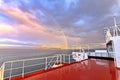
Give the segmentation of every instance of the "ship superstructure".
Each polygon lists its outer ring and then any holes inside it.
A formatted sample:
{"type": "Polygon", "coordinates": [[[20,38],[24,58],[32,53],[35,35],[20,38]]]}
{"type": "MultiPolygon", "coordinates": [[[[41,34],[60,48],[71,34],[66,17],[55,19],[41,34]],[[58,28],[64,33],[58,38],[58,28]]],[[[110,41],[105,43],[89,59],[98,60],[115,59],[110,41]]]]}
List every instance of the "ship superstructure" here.
{"type": "Polygon", "coordinates": [[[106,42],[107,50],[109,55],[113,54],[114,56],[115,63],[116,67],[120,68],[120,34],[119,36],[120,32],[120,29],[117,24],[115,15],[114,17],[114,26],[110,29],[111,28],[106,28],[106,42]],[[112,33],[112,34],[111,35],[111,33],[112,33]]]}

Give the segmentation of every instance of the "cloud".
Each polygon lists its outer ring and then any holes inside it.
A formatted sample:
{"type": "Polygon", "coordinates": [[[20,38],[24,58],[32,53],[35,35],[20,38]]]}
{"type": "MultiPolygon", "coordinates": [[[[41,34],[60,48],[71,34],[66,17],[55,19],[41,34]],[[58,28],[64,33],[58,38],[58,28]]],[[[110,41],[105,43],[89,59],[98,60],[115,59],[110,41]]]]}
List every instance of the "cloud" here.
{"type": "Polygon", "coordinates": [[[11,26],[9,25],[4,24],[0,24],[0,36],[4,35],[8,35],[17,34],[17,30],[11,26]]]}
{"type": "Polygon", "coordinates": [[[119,7],[120,9],[120,0],[117,0],[117,3],[111,8],[112,14],[110,15],[114,14],[112,15],[120,16],[119,11],[120,13],[119,7]]]}
{"type": "MultiPolygon", "coordinates": [[[[34,14],[34,13],[23,12],[23,11],[16,6],[8,8],[5,7],[5,6],[1,8],[1,11],[5,13],[7,15],[17,20],[17,22],[14,22],[10,21],[11,26],[15,27],[13,28],[16,29],[18,33],[17,32],[16,36],[12,36],[15,34],[7,35],[3,35],[2,37],[10,38],[14,39],[11,41],[21,40],[21,42],[30,41],[32,42],[30,44],[34,43],[34,42],[39,44],[37,45],[42,45],[44,44],[49,45],[53,44],[55,45],[57,43],[61,45],[65,44],[64,43],[64,40],[63,39],[56,36],[55,33],[56,33],[54,30],[54,34],[52,30],[52,34],[50,28],[45,28],[45,26],[40,23],[37,22],[37,18],[34,14]],[[20,16],[21,14],[22,16],[22,17],[20,16]]],[[[5,42],[9,41],[9,40],[10,39],[6,39],[5,42]]],[[[7,29],[6,32],[8,32],[7,29]]],[[[12,43],[14,42],[12,42],[10,41],[12,43]]]]}
{"type": "Polygon", "coordinates": [[[13,8],[13,7],[9,9],[3,8],[1,8],[1,11],[14,18],[18,20],[20,23],[28,25],[29,27],[33,27],[41,29],[43,29],[43,27],[34,21],[35,16],[32,14],[22,12],[21,10],[16,7],[13,8]]]}
{"type": "MultiPolygon", "coordinates": [[[[64,38],[65,35],[67,36],[67,40],[70,46],[74,45],[74,43],[78,42],[78,45],[84,43],[101,43],[105,42],[104,38],[104,34],[103,29],[105,26],[109,26],[113,25],[113,21],[112,19],[113,15],[117,15],[117,16],[119,19],[120,15],[119,16],[120,9],[119,11],[120,5],[120,0],[106,0],[102,1],[98,0],[94,0],[90,1],[86,0],[4,0],[4,1],[1,8],[0,9],[0,18],[4,24],[5,23],[11,25],[17,32],[15,36],[9,35],[0,36],[3,38],[12,38],[12,39],[24,42],[27,41],[38,43],[41,45],[58,45],[58,44],[62,45],[66,43],[65,39],[64,38]],[[66,34],[64,34],[60,31],[58,30],[61,30],[66,34]]],[[[118,19],[118,23],[120,20],[118,19]]]]}

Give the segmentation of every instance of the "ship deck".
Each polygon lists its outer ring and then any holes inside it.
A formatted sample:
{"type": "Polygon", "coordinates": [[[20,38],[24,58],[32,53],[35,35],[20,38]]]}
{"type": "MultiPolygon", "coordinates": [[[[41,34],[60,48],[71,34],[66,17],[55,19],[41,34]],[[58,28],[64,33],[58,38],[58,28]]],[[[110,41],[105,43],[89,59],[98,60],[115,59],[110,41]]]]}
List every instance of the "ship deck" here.
{"type": "Polygon", "coordinates": [[[74,63],[67,65],[65,65],[61,67],[51,69],[43,71],[40,71],[26,75],[25,76],[24,78],[19,77],[11,79],[12,80],[120,80],[120,70],[116,68],[115,69],[114,62],[114,61],[107,60],[93,59],[87,59],[89,60],[85,60],[80,62],[74,63]]]}

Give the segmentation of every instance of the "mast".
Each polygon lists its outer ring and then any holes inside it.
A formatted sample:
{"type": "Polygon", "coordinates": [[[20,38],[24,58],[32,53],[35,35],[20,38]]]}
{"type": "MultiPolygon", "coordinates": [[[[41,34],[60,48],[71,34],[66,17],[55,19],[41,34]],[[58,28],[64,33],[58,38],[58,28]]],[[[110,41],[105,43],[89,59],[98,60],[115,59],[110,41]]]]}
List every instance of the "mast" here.
{"type": "Polygon", "coordinates": [[[114,16],[114,23],[113,32],[113,36],[118,36],[118,29],[116,16],[114,16]]]}

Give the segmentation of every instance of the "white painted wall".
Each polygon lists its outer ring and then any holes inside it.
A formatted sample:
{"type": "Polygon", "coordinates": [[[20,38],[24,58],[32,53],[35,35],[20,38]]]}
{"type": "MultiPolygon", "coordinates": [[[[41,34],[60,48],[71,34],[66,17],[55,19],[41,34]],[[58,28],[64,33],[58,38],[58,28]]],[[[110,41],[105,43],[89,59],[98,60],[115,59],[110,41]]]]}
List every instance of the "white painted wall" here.
{"type": "Polygon", "coordinates": [[[107,53],[107,50],[95,50],[96,53],[107,53]]]}
{"type": "Polygon", "coordinates": [[[113,45],[113,47],[115,55],[116,63],[115,61],[116,67],[120,68],[120,36],[115,36],[117,37],[112,37],[113,45]]]}

